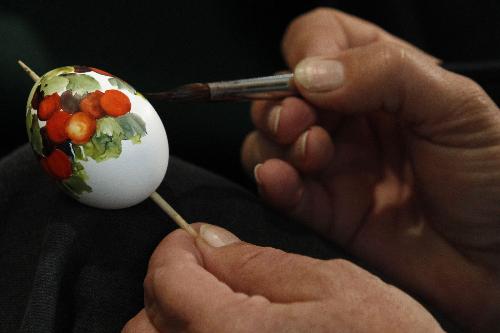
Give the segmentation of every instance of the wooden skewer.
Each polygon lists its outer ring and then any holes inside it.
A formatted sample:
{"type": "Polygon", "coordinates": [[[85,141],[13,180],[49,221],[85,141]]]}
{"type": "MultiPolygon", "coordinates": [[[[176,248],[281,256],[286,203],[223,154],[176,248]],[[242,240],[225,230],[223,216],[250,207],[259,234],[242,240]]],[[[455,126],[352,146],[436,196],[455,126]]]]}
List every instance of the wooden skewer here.
{"type": "MultiPolygon", "coordinates": [[[[193,229],[191,225],[178,213],[174,210],[170,204],[168,204],[155,190],[150,196],[153,202],[155,202],[175,223],[189,234],[194,237],[198,236],[197,232],[193,229]]],[[[24,63],[20,60],[18,60],[18,63],[27,74],[36,82],[41,78],[30,68],[24,63]]]]}
{"type": "Polygon", "coordinates": [[[192,236],[196,238],[198,235],[196,231],[192,227],[189,223],[187,223],[185,219],[179,214],[155,191],[150,196],[151,199],[181,228],[188,232],[192,236]]]}
{"type": "Polygon", "coordinates": [[[25,63],[20,60],[18,60],[18,63],[21,67],[33,80],[33,81],[37,82],[40,78],[35,72],[28,67],[25,63]]]}

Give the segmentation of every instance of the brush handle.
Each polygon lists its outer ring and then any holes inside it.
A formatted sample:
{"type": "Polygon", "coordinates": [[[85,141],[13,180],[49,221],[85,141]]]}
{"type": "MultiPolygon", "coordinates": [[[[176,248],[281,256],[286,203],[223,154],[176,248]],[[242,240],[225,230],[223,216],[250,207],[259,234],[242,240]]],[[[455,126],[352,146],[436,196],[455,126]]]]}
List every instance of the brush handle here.
{"type": "MultiPolygon", "coordinates": [[[[207,84],[210,89],[210,101],[238,100],[278,99],[290,96],[300,95],[294,85],[294,73],[287,73],[270,76],[229,81],[213,82],[207,84]]],[[[449,63],[441,65],[446,69],[469,76],[474,77],[474,74],[489,73],[491,77],[494,73],[498,74],[500,67],[500,62],[492,62],[484,64],[463,66],[465,64],[451,64],[449,63]]]]}
{"type": "Polygon", "coordinates": [[[226,81],[207,83],[210,90],[210,100],[214,101],[233,100],[245,100],[268,99],[279,99],[289,96],[293,96],[298,94],[293,82],[293,73],[287,73],[270,76],[246,79],[230,81],[226,81]]]}

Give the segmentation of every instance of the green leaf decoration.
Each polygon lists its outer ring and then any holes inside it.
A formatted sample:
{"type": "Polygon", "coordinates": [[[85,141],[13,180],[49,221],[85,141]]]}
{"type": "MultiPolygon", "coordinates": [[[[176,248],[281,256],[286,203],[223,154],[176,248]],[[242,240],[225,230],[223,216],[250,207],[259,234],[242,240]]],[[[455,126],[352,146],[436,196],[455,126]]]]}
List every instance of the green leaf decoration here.
{"type": "Polygon", "coordinates": [[[35,92],[39,85],[40,84],[35,84],[31,90],[29,95],[28,98],[26,108],[28,114],[31,110],[31,102],[34,96],[35,92]]]}
{"type": "Polygon", "coordinates": [[[30,109],[28,109],[26,116],[26,128],[29,142],[31,142],[31,134],[32,128],[33,116],[30,109]]]}
{"type": "Polygon", "coordinates": [[[48,80],[54,77],[58,76],[62,74],[74,73],[75,72],[74,67],[70,66],[64,66],[66,67],[62,67],[54,69],[50,71],[43,75],[42,80],[48,80]]]}
{"type": "Polygon", "coordinates": [[[121,141],[126,138],[123,129],[113,117],[104,117],[96,121],[96,132],[90,141],[83,145],[82,146],[85,156],[93,159],[97,162],[101,162],[111,158],[116,158],[120,156],[122,149],[121,141]]]}
{"type": "Polygon", "coordinates": [[[96,136],[106,135],[111,136],[116,136],[122,138],[124,137],[123,129],[114,117],[104,117],[99,119],[98,119],[96,123],[96,136]]]}
{"type": "Polygon", "coordinates": [[[84,94],[92,92],[101,89],[99,82],[91,76],[84,74],[68,74],[63,76],[70,82],[66,85],[66,90],[72,90],[74,94],[84,95],[84,94]]]}
{"type": "Polygon", "coordinates": [[[140,143],[140,139],[147,134],[145,124],[143,120],[137,114],[131,113],[127,113],[126,115],[116,118],[116,120],[123,130],[124,136],[125,134],[125,139],[130,140],[135,144],[140,143]]]}
{"type": "Polygon", "coordinates": [[[73,160],[72,167],[72,174],[73,176],[77,176],[83,180],[83,181],[87,181],[88,180],[88,176],[82,164],[78,162],[74,161],[73,160]]]}
{"type": "Polygon", "coordinates": [[[37,115],[33,114],[32,116],[31,133],[30,141],[34,151],[40,155],[43,155],[43,148],[42,137],[40,133],[40,128],[37,115]]]}
{"type": "Polygon", "coordinates": [[[128,91],[133,94],[137,94],[137,92],[134,88],[124,81],[118,78],[114,77],[108,79],[109,83],[115,87],[119,88],[120,89],[124,89],[128,91]]]}
{"type": "Polygon", "coordinates": [[[77,200],[79,199],[79,196],[75,191],[69,184],[73,183],[69,180],[73,177],[71,177],[67,179],[57,183],[59,186],[63,191],[64,192],[71,197],[77,200]]]}
{"type": "Polygon", "coordinates": [[[69,81],[67,78],[60,76],[57,76],[47,79],[44,77],[41,81],[41,90],[45,96],[52,95],[53,93],[65,90],[67,85],[68,85],[69,81]]]}
{"type": "Polygon", "coordinates": [[[73,154],[75,160],[88,161],[88,158],[85,156],[83,148],[81,145],[73,144],[71,145],[73,154]]]}
{"type": "Polygon", "coordinates": [[[63,181],[62,180],[62,184],[68,191],[74,197],[78,198],[78,196],[79,196],[85,192],[89,192],[88,193],[92,192],[92,188],[86,184],[86,182],[81,178],[73,175],[63,181]]]}
{"type": "Polygon", "coordinates": [[[121,138],[115,138],[105,135],[99,137],[93,137],[90,141],[83,145],[83,148],[86,156],[92,158],[97,162],[101,162],[113,158],[118,158],[122,152],[121,138]]]}
{"type": "Polygon", "coordinates": [[[63,189],[73,197],[78,199],[78,197],[85,192],[92,193],[92,188],[85,182],[88,180],[88,176],[85,171],[81,163],[73,161],[72,166],[72,174],[70,178],[66,179],[61,182],[63,189]]]}

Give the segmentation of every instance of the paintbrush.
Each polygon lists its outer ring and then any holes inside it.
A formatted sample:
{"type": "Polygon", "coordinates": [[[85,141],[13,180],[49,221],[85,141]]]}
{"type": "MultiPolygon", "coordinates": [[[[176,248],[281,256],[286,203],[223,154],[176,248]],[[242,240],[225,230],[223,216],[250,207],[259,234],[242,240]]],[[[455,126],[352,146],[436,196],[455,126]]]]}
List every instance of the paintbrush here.
{"type": "Polygon", "coordinates": [[[290,96],[298,95],[293,82],[293,73],[287,73],[270,76],[229,81],[225,81],[206,83],[193,83],[181,86],[168,91],[155,93],[146,93],[143,95],[155,100],[189,102],[224,101],[232,100],[233,101],[244,101],[262,99],[278,99],[290,96]]]}
{"type": "MultiPolygon", "coordinates": [[[[246,101],[262,99],[280,99],[289,96],[294,96],[299,95],[293,81],[294,73],[283,73],[277,75],[238,80],[214,82],[210,83],[191,83],[168,91],[155,93],[146,93],[145,95],[153,100],[168,101],[191,102],[226,101],[246,101]]],[[[459,74],[467,76],[480,82],[493,81],[497,82],[500,75],[500,61],[492,61],[494,62],[472,63],[448,63],[440,64],[443,68],[459,74]]]]}

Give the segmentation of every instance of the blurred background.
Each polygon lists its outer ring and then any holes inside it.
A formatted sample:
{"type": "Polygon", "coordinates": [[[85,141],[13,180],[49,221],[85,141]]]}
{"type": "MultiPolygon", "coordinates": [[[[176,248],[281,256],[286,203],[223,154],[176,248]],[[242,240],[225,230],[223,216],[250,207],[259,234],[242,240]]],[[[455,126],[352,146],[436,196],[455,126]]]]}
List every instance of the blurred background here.
{"type": "MultiPolygon", "coordinates": [[[[498,101],[500,90],[498,72],[480,70],[485,66],[497,65],[500,58],[500,2],[496,0],[468,1],[417,0],[343,1],[212,0],[154,1],[93,1],[3,0],[0,4],[0,122],[1,131],[0,158],[27,141],[24,124],[26,99],[33,83],[16,64],[17,59],[22,59],[40,75],[53,68],[68,65],[89,65],[106,70],[122,78],[142,92],[160,91],[182,84],[197,81],[212,81],[266,75],[285,68],[280,52],[280,39],[288,23],[295,17],[317,6],[332,6],[374,22],[390,32],[409,41],[453,66],[478,69],[473,76],[498,101]]],[[[251,183],[240,168],[239,155],[240,145],[244,137],[252,128],[247,103],[187,104],[159,104],[154,104],[167,130],[172,154],[225,176],[245,186],[251,183]]]]}

